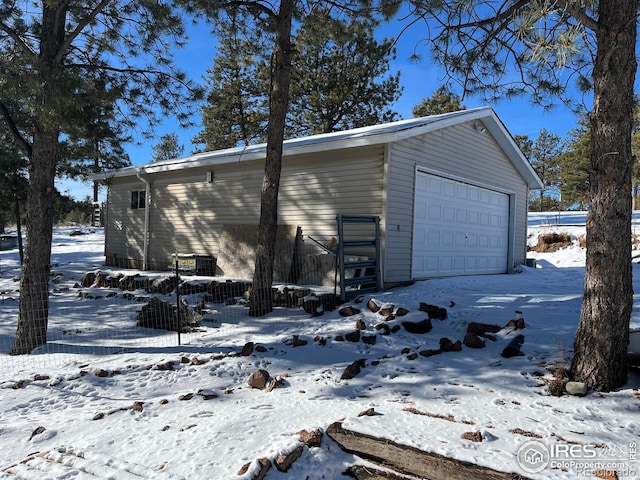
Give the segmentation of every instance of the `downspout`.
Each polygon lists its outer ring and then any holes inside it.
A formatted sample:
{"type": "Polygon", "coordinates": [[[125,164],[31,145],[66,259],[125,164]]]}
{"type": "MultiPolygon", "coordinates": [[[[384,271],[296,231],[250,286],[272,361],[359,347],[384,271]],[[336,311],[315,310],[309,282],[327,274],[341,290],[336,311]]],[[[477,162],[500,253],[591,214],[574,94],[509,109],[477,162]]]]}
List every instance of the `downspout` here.
{"type": "Polygon", "coordinates": [[[147,263],[148,256],[149,234],[150,202],[150,182],[144,178],[139,170],[137,171],[136,176],[139,180],[145,184],[145,207],[144,220],[143,243],[143,261],[142,270],[146,272],[148,268],[147,263]]]}

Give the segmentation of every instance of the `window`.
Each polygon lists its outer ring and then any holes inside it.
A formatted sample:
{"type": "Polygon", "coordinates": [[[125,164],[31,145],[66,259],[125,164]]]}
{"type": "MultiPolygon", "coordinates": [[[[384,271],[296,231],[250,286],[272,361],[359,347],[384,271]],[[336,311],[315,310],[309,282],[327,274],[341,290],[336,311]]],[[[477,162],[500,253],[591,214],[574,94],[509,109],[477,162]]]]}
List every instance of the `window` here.
{"type": "Polygon", "coordinates": [[[131,209],[145,209],[145,202],[146,194],[144,190],[137,191],[131,191],[131,209]]]}

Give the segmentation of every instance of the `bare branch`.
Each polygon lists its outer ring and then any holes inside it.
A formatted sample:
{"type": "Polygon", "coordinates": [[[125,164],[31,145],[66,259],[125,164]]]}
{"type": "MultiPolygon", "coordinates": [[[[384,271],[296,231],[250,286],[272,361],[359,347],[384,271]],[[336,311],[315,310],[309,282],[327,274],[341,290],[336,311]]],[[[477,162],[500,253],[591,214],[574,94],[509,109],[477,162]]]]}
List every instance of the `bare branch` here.
{"type": "Polygon", "coordinates": [[[592,31],[597,32],[600,30],[600,26],[598,22],[590,16],[586,14],[586,12],[576,6],[574,2],[566,0],[556,0],[556,4],[582,24],[584,26],[592,31]]]}
{"type": "Polygon", "coordinates": [[[10,27],[3,22],[0,22],[0,30],[6,33],[26,55],[30,58],[32,62],[35,62],[37,56],[35,52],[28,46],[18,34],[15,30],[10,27]]]}
{"type": "Polygon", "coordinates": [[[80,34],[88,24],[96,18],[112,0],[102,0],[83,20],[79,22],[71,33],[67,35],[58,52],[55,59],[56,63],[62,61],[66,51],[72,43],[80,34]]]}
{"type": "Polygon", "coordinates": [[[0,113],[4,119],[7,126],[12,135],[25,151],[27,157],[31,158],[32,154],[32,147],[30,143],[25,139],[18,129],[8,109],[4,103],[0,99],[0,113]]]}

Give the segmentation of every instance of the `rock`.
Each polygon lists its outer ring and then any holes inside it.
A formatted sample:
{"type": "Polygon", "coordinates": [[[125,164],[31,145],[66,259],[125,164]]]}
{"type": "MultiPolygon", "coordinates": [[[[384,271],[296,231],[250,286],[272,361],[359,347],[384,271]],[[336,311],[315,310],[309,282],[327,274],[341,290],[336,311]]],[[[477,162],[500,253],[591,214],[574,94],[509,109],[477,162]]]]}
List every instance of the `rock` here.
{"type": "Polygon", "coordinates": [[[341,377],[342,380],[348,380],[354,378],[359,374],[361,370],[365,365],[365,361],[362,359],[354,362],[346,367],[341,377]]]}
{"type": "Polygon", "coordinates": [[[486,346],[484,342],[474,333],[467,333],[464,338],[463,341],[464,345],[470,348],[483,348],[486,346]]]}
{"type": "Polygon", "coordinates": [[[142,307],[142,309],[138,312],[136,326],[147,328],[162,329],[173,331],[178,331],[178,323],[180,323],[180,331],[186,333],[191,331],[198,326],[202,318],[202,316],[190,310],[185,306],[181,304],[179,318],[176,308],[170,303],[162,301],[155,297],[152,297],[148,304],[142,307]]]}
{"type": "Polygon", "coordinates": [[[428,357],[443,353],[441,349],[426,349],[419,352],[419,354],[423,356],[428,358],[428,357]]]}
{"type": "Polygon", "coordinates": [[[360,332],[361,331],[357,330],[356,331],[349,333],[345,335],[346,340],[350,342],[358,342],[360,339],[360,332]]]}
{"type": "Polygon", "coordinates": [[[502,357],[507,358],[511,358],[515,356],[523,356],[524,354],[520,349],[523,344],[525,339],[523,335],[517,335],[504,349],[501,354],[502,357]]]}
{"type": "Polygon", "coordinates": [[[460,341],[458,339],[456,342],[452,342],[450,339],[446,338],[441,338],[440,341],[440,348],[442,352],[461,351],[462,349],[462,345],[460,341]]]}
{"type": "Polygon", "coordinates": [[[268,384],[270,379],[270,375],[267,371],[263,369],[259,369],[251,374],[247,382],[250,387],[262,390],[266,388],[268,384]]]}
{"type": "Polygon", "coordinates": [[[336,294],[328,293],[324,293],[317,296],[324,311],[333,311],[338,306],[339,302],[339,298],[336,294]]]}
{"type": "Polygon", "coordinates": [[[402,322],[402,325],[408,333],[421,334],[428,333],[432,328],[431,320],[428,318],[424,320],[419,322],[402,322]]]}
{"type": "Polygon", "coordinates": [[[360,318],[358,318],[356,322],[356,328],[361,331],[364,330],[366,330],[366,325],[364,321],[360,318]]]}
{"type": "MultiPolygon", "coordinates": [[[[272,465],[268,458],[262,458],[255,461],[259,464],[259,470],[257,474],[250,479],[252,480],[264,480],[268,471],[269,471],[272,465]]],[[[244,475],[248,471],[250,466],[251,466],[252,462],[250,462],[243,465],[237,473],[238,476],[244,475]]]]}
{"type": "Polygon", "coordinates": [[[93,272],[88,272],[84,273],[80,282],[81,287],[86,288],[91,287],[94,283],[96,279],[97,275],[99,271],[95,271],[93,272]]]}
{"type": "Polygon", "coordinates": [[[484,336],[488,333],[495,333],[499,332],[502,328],[501,326],[474,322],[470,322],[467,326],[467,333],[473,333],[480,336],[484,336]]]}
{"type": "Polygon", "coordinates": [[[475,442],[482,442],[483,438],[482,439],[482,434],[479,430],[475,432],[464,432],[461,437],[464,439],[475,442]]]}
{"type": "Polygon", "coordinates": [[[373,329],[377,331],[382,330],[381,335],[388,335],[392,332],[391,331],[388,325],[381,323],[375,325],[373,329]]]}
{"type": "Polygon", "coordinates": [[[42,426],[40,426],[33,430],[33,431],[29,439],[30,442],[34,437],[43,433],[46,431],[46,428],[42,426]]]}
{"type": "Polygon", "coordinates": [[[575,382],[571,381],[566,383],[565,388],[566,392],[571,395],[578,396],[586,396],[588,389],[585,383],[581,382],[575,382]]]}
{"type": "Polygon", "coordinates": [[[143,410],[143,406],[144,402],[137,401],[135,402],[134,402],[131,408],[135,411],[138,412],[142,412],[143,410]]]}
{"type": "Polygon", "coordinates": [[[388,317],[393,314],[394,308],[394,306],[392,305],[387,305],[383,307],[377,312],[377,313],[385,317],[388,317]]]}
{"type": "Polygon", "coordinates": [[[374,416],[375,414],[375,409],[372,407],[361,412],[357,415],[358,417],[367,416],[374,416]]]}
{"type": "Polygon", "coordinates": [[[304,450],[303,446],[300,445],[291,452],[287,454],[279,454],[274,462],[276,469],[281,472],[287,472],[293,464],[302,454],[304,450]]]}
{"type": "Polygon", "coordinates": [[[243,347],[240,353],[241,356],[249,356],[253,353],[254,349],[254,343],[252,342],[247,342],[243,347]]]}
{"type": "Polygon", "coordinates": [[[524,318],[520,318],[518,319],[513,319],[508,322],[505,326],[505,328],[523,329],[527,326],[525,324],[524,318]]]}
{"type": "Polygon", "coordinates": [[[204,389],[200,389],[195,393],[198,395],[202,397],[205,401],[217,398],[218,395],[212,390],[204,389]]]}
{"type": "Polygon", "coordinates": [[[372,312],[375,313],[379,311],[380,310],[380,306],[372,299],[371,298],[367,304],[367,308],[372,312]]]}
{"type": "Polygon", "coordinates": [[[305,312],[314,317],[321,316],[324,312],[321,307],[321,303],[319,298],[314,296],[307,296],[303,298],[302,306],[305,312]]]}
{"type": "Polygon", "coordinates": [[[154,370],[169,371],[174,370],[174,367],[173,362],[166,362],[164,363],[158,364],[154,366],[153,367],[154,370]]]}
{"type": "Polygon", "coordinates": [[[310,431],[304,430],[300,430],[302,431],[296,433],[300,436],[300,440],[309,448],[316,447],[320,447],[323,436],[323,433],[319,430],[314,430],[310,431]]]}
{"type": "Polygon", "coordinates": [[[424,312],[428,315],[430,319],[438,319],[442,320],[446,319],[447,315],[447,310],[444,308],[422,302],[420,302],[419,310],[424,312]]]}
{"type": "Polygon", "coordinates": [[[276,378],[272,378],[269,382],[267,389],[270,392],[276,388],[277,388],[284,385],[284,379],[280,377],[276,378]]]}
{"type": "Polygon", "coordinates": [[[398,316],[398,317],[407,315],[409,312],[409,310],[403,307],[400,307],[396,310],[395,315],[398,316]]]}
{"type": "Polygon", "coordinates": [[[371,345],[375,345],[377,340],[377,336],[375,335],[363,335],[362,337],[362,341],[364,344],[371,345]]]}
{"type": "Polygon", "coordinates": [[[308,341],[299,337],[299,335],[293,335],[292,344],[295,349],[295,347],[304,346],[308,344],[308,341]]]}
{"type": "Polygon", "coordinates": [[[348,306],[341,308],[339,311],[339,315],[346,317],[356,315],[361,313],[361,310],[352,306],[348,306]]]}

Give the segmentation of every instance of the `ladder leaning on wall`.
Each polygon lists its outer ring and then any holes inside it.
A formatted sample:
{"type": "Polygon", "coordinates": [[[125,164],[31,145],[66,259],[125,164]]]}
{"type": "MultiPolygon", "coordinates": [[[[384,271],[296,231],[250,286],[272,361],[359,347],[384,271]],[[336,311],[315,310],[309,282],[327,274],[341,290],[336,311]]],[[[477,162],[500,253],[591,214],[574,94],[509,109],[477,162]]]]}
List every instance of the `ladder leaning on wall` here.
{"type": "Polygon", "coordinates": [[[100,202],[92,202],[92,214],[91,223],[93,227],[101,227],[102,225],[102,203],[100,202]]]}
{"type": "Polygon", "coordinates": [[[338,239],[339,237],[337,260],[340,279],[340,299],[344,301],[361,293],[379,291],[383,289],[382,279],[380,245],[380,218],[376,216],[366,216],[346,215],[338,214],[337,219],[338,239]],[[348,231],[356,228],[356,235],[348,231]],[[373,231],[369,232],[367,226],[372,227],[373,231]],[[349,271],[349,278],[346,277],[349,271]]]}

